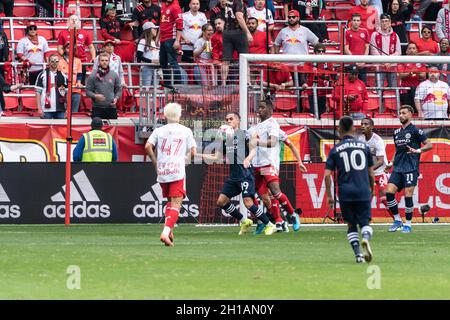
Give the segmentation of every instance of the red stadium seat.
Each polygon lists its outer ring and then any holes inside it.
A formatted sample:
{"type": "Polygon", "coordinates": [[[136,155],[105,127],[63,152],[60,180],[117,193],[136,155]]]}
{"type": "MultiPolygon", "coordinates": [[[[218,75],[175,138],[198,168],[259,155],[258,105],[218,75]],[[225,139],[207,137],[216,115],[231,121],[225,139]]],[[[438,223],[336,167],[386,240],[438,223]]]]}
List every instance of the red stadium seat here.
{"type": "Polygon", "coordinates": [[[335,10],[335,14],[336,20],[340,20],[349,21],[351,18],[350,9],[354,6],[354,2],[352,1],[348,1],[350,2],[344,2],[334,3],[333,9],[335,10]]]}
{"type": "Polygon", "coordinates": [[[296,97],[286,96],[288,95],[292,95],[288,92],[284,93],[278,92],[277,93],[274,100],[274,104],[275,110],[280,111],[295,111],[297,108],[297,99],[296,97]]]}
{"type": "MultiPolygon", "coordinates": [[[[14,39],[16,42],[25,36],[25,29],[26,27],[24,21],[21,21],[13,20],[13,24],[12,27],[14,39]]],[[[12,40],[11,34],[11,30],[10,25],[8,21],[4,21],[4,30],[7,36],[8,40],[12,40]]]]}
{"type": "Polygon", "coordinates": [[[292,118],[315,118],[314,114],[310,113],[293,113],[292,116],[292,118]]]}
{"type": "Polygon", "coordinates": [[[14,3],[13,16],[18,17],[34,17],[36,14],[36,8],[35,4],[33,0],[15,0],[14,3]]]}
{"type": "Polygon", "coordinates": [[[23,89],[21,91],[22,111],[37,111],[36,93],[35,90],[31,89],[23,89]]]}
{"type": "MultiPolygon", "coordinates": [[[[87,18],[91,17],[91,7],[90,2],[88,2],[84,0],[80,0],[79,3],[79,12],[80,12],[79,16],[82,18],[87,18]]],[[[77,14],[77,1],[73,0],[66,0],[65,4],[66,12],[66,16],[69,16],[73,14],[77,14]]]]}
{"type": "Polygon", "coordinates": [[[35,21],[35,23],[38,29],[38,35],[43,37],[46,38],[47,41],[55,39],[54,38],[53,27],[50,22],[42,21],[35,21]]]}
{"type": "Polygon", "coordinates": [[[12,111],[17,111],[19,107],[19,100],[18,96],[14,93],[10,93],[8,94],[4,94],[5,104],[5,106],[3,106],[3,111],[5,111],[5,113],[12,111]]]}

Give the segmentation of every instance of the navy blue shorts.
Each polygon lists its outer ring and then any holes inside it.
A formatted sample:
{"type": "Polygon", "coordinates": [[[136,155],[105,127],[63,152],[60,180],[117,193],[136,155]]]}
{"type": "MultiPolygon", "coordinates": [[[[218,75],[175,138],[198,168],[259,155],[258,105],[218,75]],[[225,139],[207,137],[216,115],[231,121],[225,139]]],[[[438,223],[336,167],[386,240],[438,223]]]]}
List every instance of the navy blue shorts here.
{"type": "Polygon", "coordinates": [[[225,182],[220,193],[225,195],[230,199],[242,193],[242,197],[244,198],[248,197],[253,198],[255,194],[255,183],[254,178],[249,178],[251,179],[245,179],[238,181],[229,179],[225,181],[225,182]]]}
{"type": "Polygon", "coordinates": [[[399,191],[400,191],[405,188],[418,185],[417,184],[417,182],[419,174],[418,171],[414,171],[410,172],[403,173],[397,172],[393,172],[390,177],[388,183],[391,183],[397,186],[398,190],[399,191]]]}
{"type": "Polygon", "coordinates": [[[344,221],[350,224],[363,226],[368,225],[371,220],[371,201],[356,201],[352,202],[348,201],[339,201],[340,206],[342,214],[344,221]]]}

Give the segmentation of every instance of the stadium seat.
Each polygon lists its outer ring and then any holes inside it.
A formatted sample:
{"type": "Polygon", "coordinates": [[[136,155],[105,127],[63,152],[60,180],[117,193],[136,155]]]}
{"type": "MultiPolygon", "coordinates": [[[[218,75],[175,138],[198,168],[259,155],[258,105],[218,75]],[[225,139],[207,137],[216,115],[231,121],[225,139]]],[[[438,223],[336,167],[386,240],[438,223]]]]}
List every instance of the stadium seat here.
{"type": "Polygon", "coordinates": [[[44,37],[47,41],[55,39],[54,38],[53,27],[50,22],[44,21],[35,21],[35,23],[38,29],[38,35],[44,37]]]}
{"type": "Polygon", "coordinates": [[[37,111],[36,94],[35,90],[33,89],[22,89],[21,92],[22,111],[37,111]]]}
{"type": "Polygon", "coordinates": [[[338,20],[349,21],[351,18],[350,9],[354,6],[354,2],[352,1],[347,1],[349,2],[344,2],[334,3],[333,9],[335,10],[335,19],[338,20]]]}
{"type": "Polygon", "coordinates": [[[314,114],[310,113],[293,113],[292,116],[292,118],[315,118],[314,114]]]}
{"type": "MultiPolygon", "coordinates": [[[[25,36],[25,26],[24,21],[21,21],[13,20],[13,23],[12,27],[14,39],[16,42],[25,36]]],[[[7,36],[8,40],[12,40],[11,34],[11,30],[10,25],[8,21],[4,21],[4,30],[7,36]]]]}
{"type": "Polygon", "coordinates": [[[289,92],[285,93],[278,92],[275,97],[274,102],[275,110],[280,111],[295,111],[297,108],[297,99],[296,97],[286,96],[287,95],[291,95],[289,92]]]}
{"type": "Polygon", "coordinates": [[[33,0],[15,0],[14,3],[13,16],[18,17],[34,17],[36,14],[36,8],[35,4],[33,0]]]}
{"type": "Polygon", "coordinates": [[[18,94],[12,93],[8,94],[4,94],[5,104],[5,106],[3,106],[3,111],[6,113],[13,111],[17,111],[19,108],[19,99],[17,95],[18,94]]]}
{"type": "MultiPolygon", "coordinates": [[[[91,17],[91,7],[90,3],[85,0],[79,0],[79,12],[80,12],[79,16],[82,18],[87,18],[91,17]]],[[[65,4],[66,12],[66,16],[69,16],[73,14],[77,14],[77,1],[75,0],[66,0],[65,4]]]]}

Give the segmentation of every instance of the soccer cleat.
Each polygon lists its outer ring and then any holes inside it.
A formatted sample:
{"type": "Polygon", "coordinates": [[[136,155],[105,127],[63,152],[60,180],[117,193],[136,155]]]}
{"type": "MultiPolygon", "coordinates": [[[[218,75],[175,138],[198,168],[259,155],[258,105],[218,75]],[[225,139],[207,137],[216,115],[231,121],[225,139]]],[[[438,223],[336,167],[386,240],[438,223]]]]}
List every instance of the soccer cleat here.
{"type": "Polygon", "coordinates": [[[169,236],[170,241],[173,243],[174,241],[174,236],[172,231],[170,231],[169,236]]]}
{"type": "Polygon", "coordinates": [[[364,258],[366,262],[371,262],[373,256],[369,241],[368,239],[362,239],[361,246],[362,246],[363,254],[364,258]]]}
{"type": "Polygon", "coordinates": [[[300,221],[299,214],[297,212],[298,208],[290,217],[290,222],[292,223],[294,232],[295,231],[298,231],[300,228],[300,221]]]}
{"type": "Polygon", "coordinates": [[[242,235],[248,232],[249,228],[252,226],[253,222],[252,220],[248,219],[247,219],[240,223],[240,228],[239,235],[242,235]]]}
{"type": "Polygon", "coordinates": [[[282,223],[276,223],[276,231],[279,232],[283,232],[283,223],[285,222],[280,222],[282,223]]]}
{"type": "Polygon", "coordinates": [[[403,233],[410,233],[412,232],[412,228],[411,226],[403,225],[402,232],[403,233]]]}
{"type": "Polygon", "coordinates": [[[403,225],[402,221],[395,220],[391,227],[387,230],[390,232],[395,232],[403,226],[403,225]]]}
{"type": "Polygon", "coordinates": [[[160,239],[161,242],[163,242],[165,246],[173,247],[174,245],[172,241],[170,240],[169,236],[167,236],[163,234],[161,234],[160,239]]]}
{"type": "Polygon", "coordinates": [[[255,231],[254,234],[257,235],[261,234],[263,231],[265,227],[265,225],[261,223],[259,223],[259,225],[258,223],[255,231]]]}
{"type": "Polygon", "coordinates": [[[271,235],[277,232],[275,225],[271,224],[267,224],[264,228],[263,230],[265,235],[271,235]]]}
{"type": "Polygon", "coordinates": [[[356,260],[356,263],[364,263],[365,261],[365,260],[362,254],[359,254],[355,256],[356,260]]]}

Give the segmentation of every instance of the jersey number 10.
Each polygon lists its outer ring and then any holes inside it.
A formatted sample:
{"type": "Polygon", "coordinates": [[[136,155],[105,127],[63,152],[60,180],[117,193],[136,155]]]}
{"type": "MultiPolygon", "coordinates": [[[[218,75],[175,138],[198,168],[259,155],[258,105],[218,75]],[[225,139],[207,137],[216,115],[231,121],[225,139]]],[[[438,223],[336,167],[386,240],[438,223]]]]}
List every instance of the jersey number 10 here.
{"type": "Polygon", "coordinates": [[[354,150],[350,153],[350,157],[349,158],[349,154],[345,152],[339,153],[340,157],[342,158],[344,162],[345,172],[350,172],[351,169],[359,171],[362,170],[366,167],[366,157],[363,151],[361,150],[354,150]]]}

